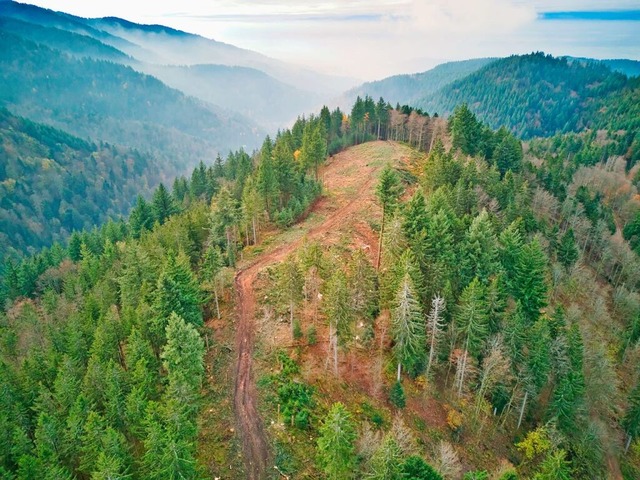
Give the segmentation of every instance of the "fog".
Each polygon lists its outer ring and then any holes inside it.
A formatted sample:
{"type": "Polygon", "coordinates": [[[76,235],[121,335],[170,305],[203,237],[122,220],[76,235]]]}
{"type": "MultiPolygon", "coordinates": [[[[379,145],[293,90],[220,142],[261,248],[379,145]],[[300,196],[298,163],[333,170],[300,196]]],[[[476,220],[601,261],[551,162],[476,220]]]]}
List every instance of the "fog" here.
{"type": "Polygon", "coordinates": [[[479,57],[498,56],[542,50],[557,55],[589,56],[599,58],[625,57],[640,59],[640,40],[637,2],[630,0],[599,1],[593,0],[428,0],[315,1],[309,0],[264,0],[260,1],[224,0],[213,2],[186,0],[179,2],[158,1],[147,3],[118,0],[94,0],[87,2],[60,0],[32,0],[34,4],[87,17],[116,16],[140,23],[162,24],[256,51],[269,56],[324,72],[368,80],[399,73],[423,71],[445,61],[479,57]],[[576,13],[605,10],[629,12],[629,21],[604,20],[605,16],[586,19],[576,13]],[[547,12],[575,12],[575,18],[559,20],[544,17],[547,12]]]}

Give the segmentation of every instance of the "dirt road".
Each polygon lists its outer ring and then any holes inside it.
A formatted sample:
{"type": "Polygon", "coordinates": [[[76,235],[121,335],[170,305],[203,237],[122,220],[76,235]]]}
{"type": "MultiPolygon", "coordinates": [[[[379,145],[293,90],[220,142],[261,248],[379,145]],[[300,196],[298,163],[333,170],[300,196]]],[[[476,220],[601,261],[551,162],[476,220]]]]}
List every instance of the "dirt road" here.
{"type": "Polygon", "coordinates": [[[357,213],[376,208],[373,197],[378,171],[387,161],[399,161],[407,151],[404,147],[389,142],[375,142],[350,149],[336,156],[322,171],[324,182],[324,195],[312,208],[313,217],[323,219],[318,223],[308,219],[298,225],[300,236],[285,243],[275,241],[276,248],[264,253],[247,265],[241,266],[236,276],[235,283],[237,294],[237,312],[238,318],[236,336],[237,364],[234,397],[235,414],[243,445],[247,479],[258,480],[264,478],[266,471],[272,469],[269,460],[269,451],[263,424],[256,407],[257,397],[256,385],[253,375],[253,352],[255,336],[256,299],[253,285],[260,270],[271,264],[281,261],[298,248],[305,239],[311,239],[334,233],[357,213]],[[373,159],[367,155],[368,151],[375,152],[381,158],[373,159]]]}

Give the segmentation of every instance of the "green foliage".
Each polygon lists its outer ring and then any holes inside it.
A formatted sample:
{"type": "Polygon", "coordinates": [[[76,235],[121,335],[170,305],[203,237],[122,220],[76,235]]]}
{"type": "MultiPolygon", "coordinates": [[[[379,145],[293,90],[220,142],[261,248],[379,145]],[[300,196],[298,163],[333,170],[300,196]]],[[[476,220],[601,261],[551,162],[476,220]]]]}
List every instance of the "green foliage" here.
{"type": "Polygon", "coordinates": [[[574,265],[578,258],[579,252],[575,241],[575,237],[572,229],[568,229],[562,237],[558,245],[557,254],[558,260],[565,268],[569,268],[574,265]]]}
{"type": "Polygon", "coordinates": [[[381,444],[376,450],[370,461],[370,472],[365,478],[372,480],[401,480],[403,477],[401,459],[401,451],[393,435],[387,434],[384,438],[381,444]]]}
{"type": "Polygon", "coordinates": [[[488,472],[484,471],[476,471],[466,472],[463,477],[463,480],[488,480],[489,476],[488,472]]]}
{"type": "Polygon", "coordinates": [[[404,189],[397,174],[390,165],[387,164],[380,174],[378,184],[376,188],[376,195],[383,210],[383,215],[389,215],[393,212],[404,189]]]}
{"type": "Polygon", "coordinates": [[[421,457],[413,455],[407,458],[402,465],[402,479],[411,480],[443,480],[443,477],[430,465],[421,457]]]}
{"type": "Polygon", "coordinates": [[[353,478],[355,473],[356,458],[355,451],[355,441],[357,436],[353,420],[350,414],[342,403],[336,403],[332,406],[320,428],[317,442],[318,450],[318,462],[328,480],[340,480],[353,478]]]}
{"type": "Polygon", "coordinates": [[[465,103],[473,107],[478,116],[493,129],[505,125],[520,137],[527,138],[548,136],[558,132],[578,131],[594,124],[594,116],[598,121],[616,123],[610,117],[616,114],[609,112],[605,115],[599,112],[602,105],[611,101],[612,96],[620,106],[620,118],[631,119],[632,112],[626,112],[621,108],[623,104],[633,105],[632,98],[624,87],[633,86],[633,81],[618,73],[613,73],[604,65],[593,62],[579,62],[564,58],[555,58],[540,52],[524,55],[516,55],[493,62],[466,77],[451,83],[442,89],[417,103],[419,107],[442,113],[454,112],[457,106],[465,103]]]}
{"type": "Polygon", "coordinates": [[[535,239],[523,247],[516,261],[514,275],[510,281],[510,285],[513,296],[520,303],[524,315],[530,322],[534,322],[540,314],[540,309],[547,305],[547,299],[546,297],[548,288],[546,279],[547,271],[547,258],[538,239],[535,239]]]}
{"type": "Polygon", "coordinates": [[[397,293],[391,315],[392,331],[394,342],[393,353],[398,364],[404,367],[406,371],[415,376],[424,362],[426,339],[426,328],[425,321],[415,290],[413,283],[408,273],[404,277],[397,293]]]}
{"type": "Polygon", "coordinates": [[[534,475],[533,480],[569,480],[573,478],[571,463],[566,458],[566,452],[563,450],[559,450],[549,453],[541,465],[539,472],[534,475]]]}
{"type": "Polygon", "coordinates": [[[392,404],[397,408],[401,409],[405,408],[406,404],[406,399],[405,395],[404,390],[400,381],[395,381],[390,390],[389,395],[389,399],[392,404]]]}

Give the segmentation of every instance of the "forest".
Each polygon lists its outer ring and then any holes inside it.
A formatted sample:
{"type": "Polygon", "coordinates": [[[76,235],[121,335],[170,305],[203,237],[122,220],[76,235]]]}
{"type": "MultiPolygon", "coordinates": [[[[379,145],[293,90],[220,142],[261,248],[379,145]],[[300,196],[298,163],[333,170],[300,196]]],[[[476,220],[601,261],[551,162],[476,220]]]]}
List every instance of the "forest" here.
{"type": "MultiPolygon", "coordinates": [[[[211,419],[212,398],[230,397],[230,386],[219,366],[230,354],[222,332],[233,329],[234,273],[238,264],[270,247],[276,234],[294,231],[325,192],[325,169],[348,151],[369,151],[368,168],[378,168],[372,194],[378,211],[366,220],[377,239],[369,254],[344,244],[306,243],[259,277],[260,307],[280,319],[282,345],[261,350],[255,367],[263,416],[280,420],[267,430],[277,475],[317,478],[425,479],[604,478],[613,463],[629,480],[640,475],[640,387],[638,381],[640,318],[638,232],[637,168],[626,137],[615,132],[560,135],[523,144],[506,129],[490,130],[463,104],[448,120],[366,97],[357,99],[350,112],[325,109],[266,140],[252,156],[242,150],[197,166],[189,177],[178,177],[169,189],[162,183],[149,198],[139,194],[127,220],[111,220],[92,230],[76,230],[67,240],[5,265],[1,293],[4,309],[0,316],[0,468],[5,478],[207,478],[232,468],[235,478],[243,478],[239,449],[223,418],[211,419]],[[344,386],[354,358],[367,364],[378,394],[359,401],[344,386]],[[445,417],[440,427],[422,421],[416,409],[435,404],[445,417]],[[309,378],[308,367],[319,351],[326,356],[324,380],[309,378]],[[402,160],[392,164],[382,145],[402,145],[402,160]]],[[[87,151],[98,148],[79,139],[63,138],[70,148],[87,151]]],[[[45,138],[62,134],[25,123],[45,138]]],[[[217,407],[229,413],[223,400],[217,407]]]]}

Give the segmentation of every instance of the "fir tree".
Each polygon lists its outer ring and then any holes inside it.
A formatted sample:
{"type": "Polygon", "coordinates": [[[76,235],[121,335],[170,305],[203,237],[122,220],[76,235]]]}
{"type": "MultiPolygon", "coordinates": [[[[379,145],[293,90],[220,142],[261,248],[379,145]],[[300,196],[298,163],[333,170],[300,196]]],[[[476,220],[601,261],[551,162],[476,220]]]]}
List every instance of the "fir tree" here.
{"type": "Polygon", "coordinates": [[[334,403],[319,430],[319,436],[317,441],[318,451],[318,460],[321,468],[328,480],[340,480],[353,478],[355,474],[356,457],[355,450],[355,441],[357,437],[353,421],[350,414],[342,403],[334,403]]]}

